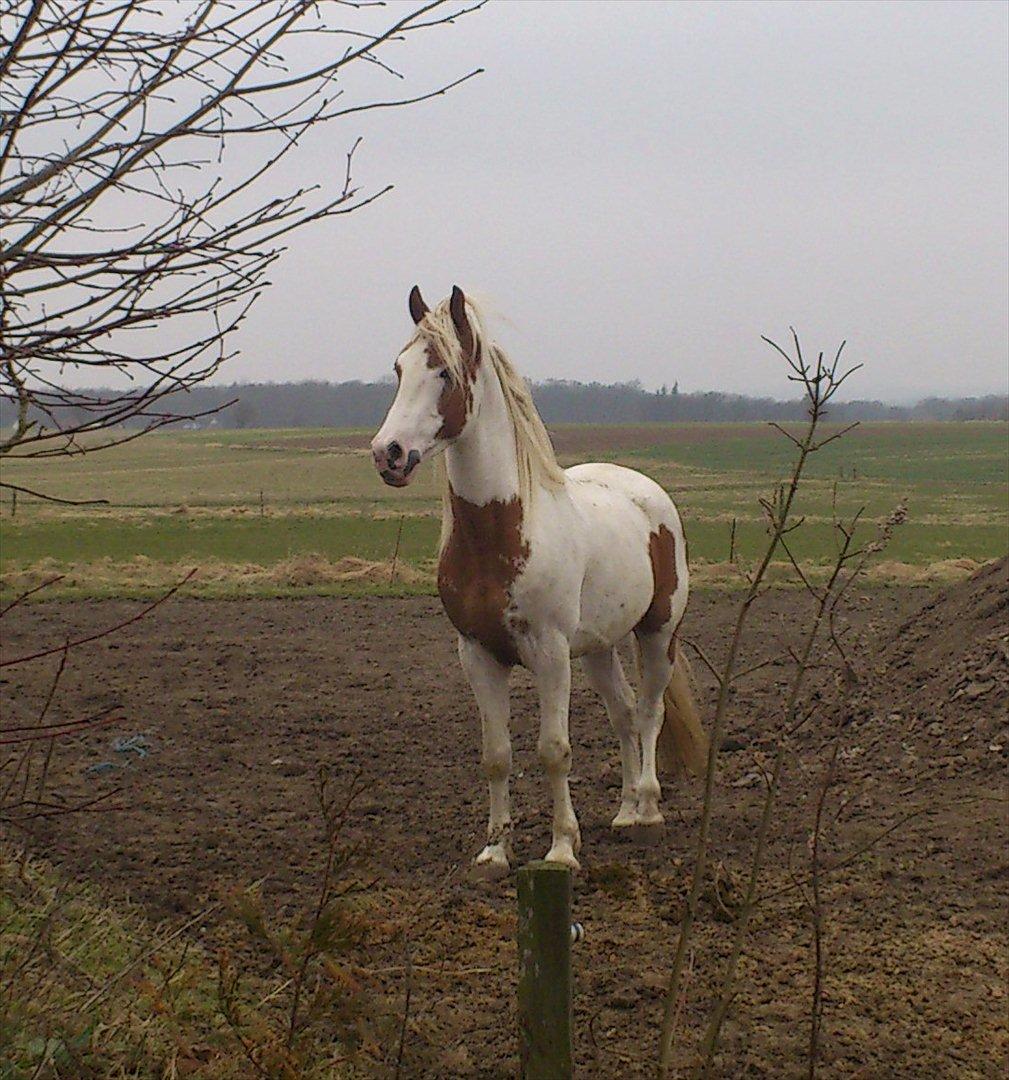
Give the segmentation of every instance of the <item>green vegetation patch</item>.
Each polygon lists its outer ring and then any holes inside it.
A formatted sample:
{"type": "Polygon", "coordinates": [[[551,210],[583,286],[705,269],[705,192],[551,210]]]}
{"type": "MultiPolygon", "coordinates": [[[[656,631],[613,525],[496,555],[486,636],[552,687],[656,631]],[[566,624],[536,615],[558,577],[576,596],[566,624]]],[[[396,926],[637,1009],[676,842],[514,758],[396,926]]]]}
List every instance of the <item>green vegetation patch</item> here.
{"type": "MultiPolygon", "coordinates": [[[[143,576],[141,559],[181,567],[211,564],[210,581],[218,564],[229,566],[237,578],[243,567],[289,565],[294,587],[299,566],[307,573],[310,565],[291,561],[297,555],[317,557],[335,565],[348,556],[387,565],[391,568],[401,522],[394,519],[372,519],[356,516],[305,518],[294,516],[246,520],[160,518],[136,521],[78,518],[56,519],[4,527],[3,566],[5,573],[44,562],[52,573],[89,563],[133,564],[133,577],[143,576]]],[[[1005,553],[1006,531],[1002,525],[959,526],[907,523],[897,531],[886,557],[918,565],[957,557],[985,561],[1005,553]]],[[[436,552],[439,522],[429,517],[403,518],[398,560],[405,566],[429,566],[436,552]]],[[[689,520],[686,527],[692,560],[721,563],[729,556],[731,525],[728,521],[689,520]]],[[[829,522],[808,522],[788,539],[797,559],[814,563],[826,563],[836,549],[836,534],[829,522]]],[[[764,525],[756,520],[738,521],[735,534],[735,554],[749,560],[758,556],[767,540],[764,525]]],[[[873,524],[865,524],[858,535],[867,540],[875,533],[873,524]]],[[[304,581],[309,586],[323,582],[304,581]]]]}
{"type": "Polygon", "coordinates": [[[149,926],[139,911],[126,905],[113,906],[86,882],[65,883],[45,864],[4,849],[0,857],[0,1080],[27,1080],[38,1077],[109,1076],[152,1078],[170,1075],[173,1065],[201,1066],[201,1075],[221,1080],[247,1075],[235,1043],[227,1032],[216,1005],[216,973],[212,960],[149,926]]]}
{"type": "Polygon", "coordinates": [[[70,881],[50,864],[0,844],[0,1080],[48,1080],[93,1077],[147,1080],[191,1076],[212,1080],[237,1080],[253,1076],[315,1080],[375,1074],[377,1051],[387,1043],[395,1022],[386,1002],[360,976],[358,949],[378,922],[361,890],[325,892],[327,903],[313,919],[308,911],[283,914],[264,908],[258,888],[232,889],[185,922],[153,926],[138,908],[82,880],[70,881]]]}
{"type": "MultiPolygon", "coordinates": [[[[902,485],[926,482],[996,485],[1005,490],[1009,460],[1009,425],[1002,422],[966,422],[864,423],[822,448],[809,458],[808,477],[893,481],[902,485]]],[[[711,424],[707,425],[670,425],[669,437],[656,445],[627,452],[631,456],[673,461],[681,465],[717,473],[757,473],[769,482],[787,476],[795,450],[788,439],[767,424],[711,424]]],[[[823,428],[823,439],[842,430],[835,424],[823,428]]],[[[801,431],[800,424],[782,425],[794,435],[801,431]]]]}
{"type": "MultiPolygon", "coordinates": [[[[2,564],[5,570],[47,559],[60,566],[108,559],[120,563],[142,556],[155,561],[174,563],[214,560],[236,565],[249,564],[268,566],[299,554],[318,554],[332,561],[348,556],[377,561],[391,561],[401,523],[395,518],[372,519],[356,515],[336,516],[305,516],[295,515],[229,518],[223,517],[152,516],[138,520],[80,516],[4,522],[2,564]]],[[[403,519],[399,553],[404,562],[419,562],[434,556],[440,523],[432,517],[409,517],[403,519]]]]}

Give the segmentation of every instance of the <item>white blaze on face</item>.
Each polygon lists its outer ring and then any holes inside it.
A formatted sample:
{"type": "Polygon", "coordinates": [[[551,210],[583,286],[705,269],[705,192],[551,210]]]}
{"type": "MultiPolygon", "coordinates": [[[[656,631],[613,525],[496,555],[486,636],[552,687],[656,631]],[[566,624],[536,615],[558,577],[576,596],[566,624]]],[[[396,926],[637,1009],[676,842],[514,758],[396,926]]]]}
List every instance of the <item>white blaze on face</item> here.
{"type": "Polygon", "coordinates": [[[386,483],[395,486],[406,486],[416,465],[436,450],[443,421],[439,406],[445,384],[438,369],[428,366],[428,347],[421,339],[407,346],[397,359],[396,366],[399,382],[396,395],[383,424],[371,443],[374,462],[386,483]]]}

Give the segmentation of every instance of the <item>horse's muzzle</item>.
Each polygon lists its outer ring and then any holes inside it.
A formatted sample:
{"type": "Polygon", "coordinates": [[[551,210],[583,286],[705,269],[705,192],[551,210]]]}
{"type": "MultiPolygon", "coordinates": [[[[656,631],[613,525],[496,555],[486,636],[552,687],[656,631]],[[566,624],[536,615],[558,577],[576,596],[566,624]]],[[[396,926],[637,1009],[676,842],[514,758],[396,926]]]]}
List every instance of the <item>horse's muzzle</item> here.
{"type": "Polygon", "coordinates": [[[409,484],[411,475],[421,459],[420,453],[412,449],[403,460],[402,453],[397,444],[392,444],[391,448],[383,455],[375,454],[375,461],[381,477],[387,485],[395,487],[404,487],[409,484]]]}

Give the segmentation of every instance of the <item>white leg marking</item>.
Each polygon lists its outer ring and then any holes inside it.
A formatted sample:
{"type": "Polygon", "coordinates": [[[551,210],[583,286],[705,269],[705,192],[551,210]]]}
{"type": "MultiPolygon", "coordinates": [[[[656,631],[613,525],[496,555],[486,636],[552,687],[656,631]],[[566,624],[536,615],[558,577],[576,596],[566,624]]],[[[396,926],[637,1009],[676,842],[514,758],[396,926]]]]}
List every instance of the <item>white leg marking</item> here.
{"type": "Polygon", "coordinates": [[[656,744],[664,717],[663,695],[671,676],[672,668],[667,653],[672,628],[657,634],[639,636],[638,641],[641,653],[641,683],[637,707],[637,728],[641,739],[642,767],[638,790],[638,823],[642,825],[661,825],[664,819],[658,805],[661,792],[656,769],[656,744]]]}
{"type": "Polygon", "coordinates": [[[459,636],[459,658],[478,703],[482,728],[482,768],[488,782],[490,803],[487,844],[474,861],[474,869],[478,876],[492,878],[507,875],[509,868],[511,829],[509,783],[511,760],[509,685],[509,669],[498,663],[482,646],[459,636]]]}
{"type": "Polygon", "coordinates": [[[552,633],[540,639],[531,664],[540,699],[540,731],[537,752],[547,774],[553,804],[552,845],[545,858],[578,869],[579,865],[576,856],[581,844],[579,829],[571,800],[568,780],[571,762],[571,751],[568,727],[571,673],[570,645],[561,633],[552,633]]]}
{"type": "Polygon", "coordinates": [[[639,746],[634,723],[634,695],[627,681],[616,648],[610,650],[586,655],[582,660],[589,683],[602,698],[611,724],[619,738],[622,769],[622,786],[620,808],[612,823],[613,828],[629,827],[638,824],[638,787],[640,775],[640,761],[639,746]]]}

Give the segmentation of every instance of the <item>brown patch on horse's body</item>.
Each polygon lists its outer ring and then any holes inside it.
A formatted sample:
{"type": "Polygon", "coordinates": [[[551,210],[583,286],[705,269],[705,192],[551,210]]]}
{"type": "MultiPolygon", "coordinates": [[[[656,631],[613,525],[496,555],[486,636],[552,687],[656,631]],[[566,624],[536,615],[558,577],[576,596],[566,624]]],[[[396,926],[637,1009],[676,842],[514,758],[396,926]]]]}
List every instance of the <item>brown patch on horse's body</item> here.
{"type": "Polygon", "coordinates": [[[660,524],[657,530],[649,534],[649,554],[653,575],[653,596],[650,604],[634,630],[639,633],[655,633],[664,628],[671,618],[672,608],[672,597],[678,587],[678,577],[676,569],[676,544],[674,535],[664,524],[660,524]]]}
{"type": "MultiPolygon", "coordinates": [[[[436,438],[444,440],[452,440],[460,435],[472,410],[473,400],[473,391],[472,387],[479,361],[479,351],[474,355],[465,357],[465,377],[461,380],[453,380],[445,385],[438,402],[438,410],[442,418],[441,426],[436,434],[436,438]]],[[[434,370],[443,369],[447,366],[432,343],[426,346],[427,360],[427,367],[434,370]]]]}
{"type": "Polygon", "coordinates": [[[442,423],[435,437],[441,440],[450,440],[459,436],[464,428],[472,407],[472,392],[469,384],[452,384],[446,386],[439,399],[438,410],[442,418],[442,423]]]}
{"type": "Polygon", "coordinates": [[[523,507],[517,496],[509,500],[495,500],[479,506],[460,497],[449,488],[449,495],[452,518],[451,531],[440,557],[438,571],[438,588],[446,613],[460,634],[478,642],[501,663],[510,666],[520,662],[515,641],[507,616],[512,597],[512,587],[529,556],[529,546],[522,536],[523,507]]]}

